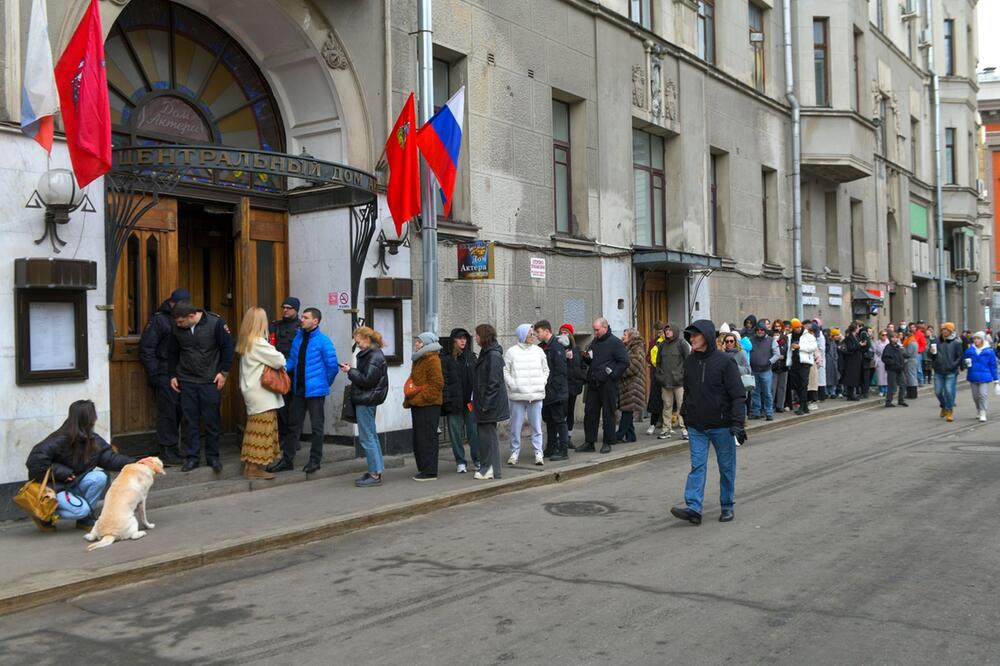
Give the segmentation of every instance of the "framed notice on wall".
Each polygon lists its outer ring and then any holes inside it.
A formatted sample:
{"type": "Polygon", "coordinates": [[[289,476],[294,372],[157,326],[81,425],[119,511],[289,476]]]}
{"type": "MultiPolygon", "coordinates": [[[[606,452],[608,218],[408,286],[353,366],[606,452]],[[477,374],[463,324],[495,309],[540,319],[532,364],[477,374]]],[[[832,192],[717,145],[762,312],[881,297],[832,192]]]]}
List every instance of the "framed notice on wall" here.
{"type": "Polygon", "coordinates": [[[367,325],[379,332],[383,338],[383,345],[382,350],[388,365],[397,366],[403,363],[403,322],[402,300],[396,299],[366,299],[366,305],[365,320],[367,325]]]}
{"type": "Polygon", "coordinates": [[[88,376],[87,332],[86,313],[86,292],[77,290],[37,289],[16,289],[15,345],[16,349],[16,381],[19,385],[60,381],[85,380],[88,376]]]}

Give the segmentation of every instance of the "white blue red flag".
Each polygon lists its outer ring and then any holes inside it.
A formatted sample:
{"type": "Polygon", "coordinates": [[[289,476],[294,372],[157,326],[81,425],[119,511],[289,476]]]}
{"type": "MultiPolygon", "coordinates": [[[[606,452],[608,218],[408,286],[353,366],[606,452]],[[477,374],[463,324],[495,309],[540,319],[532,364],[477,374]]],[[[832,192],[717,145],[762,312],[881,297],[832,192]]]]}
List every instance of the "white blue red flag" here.
{"type": "Polygon", "coordinates": [[[23,79],[22,84],[21,117],[20,121],[22,132],[39,143],[46,151],[51,152],[53,140],[54,115],[59,109],[59,99],[55,80],[52,55],[48,32],[45,0],[33,0],[30,18],[23,79]]]}
{"type": "Polygon", "coordinates": [[[417,131],[417,146],[438,181],[445,215],[450,212],[457,171],[462,138],[462,125],[464,117],[464,94],[465,90],[464,85],[417,131]]]}

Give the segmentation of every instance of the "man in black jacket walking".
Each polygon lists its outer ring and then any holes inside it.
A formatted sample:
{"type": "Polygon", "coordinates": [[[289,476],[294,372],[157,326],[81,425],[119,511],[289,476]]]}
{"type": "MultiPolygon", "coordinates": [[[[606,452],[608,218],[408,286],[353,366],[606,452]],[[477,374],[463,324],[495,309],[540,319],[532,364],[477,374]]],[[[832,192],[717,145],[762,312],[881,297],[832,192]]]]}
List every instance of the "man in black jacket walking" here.
{"type": "Polygon", "coordinates": [[[740,370],[733,356],[718,351],[715,346],[716,332],[714,324],[707,320],[698,320],[685,329],[684,335],[691,347],[692,352],[685,361],[684,392],[681,414],[688,429],[691,466],[685,489],[685,505],[671,508],[672,516],[700,526],[709,446],[714,446],[720,474],[720,522],[728,522],[734,519],[734,496],[736,469],[736,442],[745,443],[746,395],[742,382],[740,370]]]}
{"type": "Polygon", "coordinates": [[[170,386],[180,397],[181,406],[188,428],[186,460],[180,471],[186,472],[198,468],[201,445],[200,427],[203,422],[205,431],[205,460],[217,474],[222,472],[222,465],[219,459],[219,439],[221,428],[221,393],[225,385],[234,355],[234,344],[229,327],[221,317],[211,312],[196,309],[189,301],[180,301],[174,306],[172,313],[175,325],[171,339],[169,357],[170,386]]]}
{"type": "Polygon", "coordinates": [[[159,307],[150,317],[140,337],[139,356],[147,376],[148,383],[154,389],[157,409],[156,430],[157,442],[160,448],[160,457],[164,465],[178,465],[183,462],[177,449],[178,443],[178,429],[182,414],[177,393],[171,389],[168,362],[169,345],[173,334],[174,324],[171,311],[177,302],[190,300],[190,295],[187,289],[176,289],[159,307]]]}
{"type": "MultiPolygon", "coordinates": [[[[282,314],[281,319],[270,322],[269,327],[269,342],[288,359],[292,343],[300,327],[299,309],[301,304],[298,298],[290,296],[284,299],[281,306],[282,314]]],[[[288,432],[288,411],[291,400],[292,391],[284,395],[284,405],[277,410],[279,435],[280,441],[284,442],[288,432]]]]}
{"type": "Polygon", "coordinates": [[[593,327],[594,337],[582,361],[586,367],[586,379],[587,385],[584,420],[586,444],[579,451],[591,452],[595,451],[598,421],[602,420],[603,430],[603,445],[600,451],[605,454],[611,452],[611,447],[616,441],[615,411],[618,403],[618,382],[628,366],[628,353],[623,342],[611,333],[609,322],[604,317],[594,320],[593,327]]]}
{"type": "Polygon", "coordinates": [[[545,397],[543,402],[542,417],[547,426],[547,444],[545,455],[552,461],[568,460],[568,450],[569,436],[566,421],[566,404],[569,393],[568,387],[566,349],[553,334],[551,324],[546,320],[541,320],[534,325],[536,335],[546,356],[549,372],[545,389],[545,397]]]}
{"type": "Polygon", "coordinates": [[[480,457],[475,416],[470,407],[474,385],[477,357],[473,350],[470,332],[463,328],[454,328],[449,335],[450,345],[440,352],[444,379],[442,415],[447,417],[448,431],[457,468],[457,473],[467,473],[468,465],[465,456],[464,441],[468,439],[469,451],[474,469],[478,470],[480,466],[480,457]]]}
{"type": "Polygon", "coordinates": [[[909,406],[905,399],[904,360],[902,351],[896,331],[888,333],[888,343],[882,350],[882,361],[885,368],[887,380],[887,391],[885,403],[885,407],[894,407],[893,399],[898,387],[899,391],[898,404],[902,406],[909,406]]]}

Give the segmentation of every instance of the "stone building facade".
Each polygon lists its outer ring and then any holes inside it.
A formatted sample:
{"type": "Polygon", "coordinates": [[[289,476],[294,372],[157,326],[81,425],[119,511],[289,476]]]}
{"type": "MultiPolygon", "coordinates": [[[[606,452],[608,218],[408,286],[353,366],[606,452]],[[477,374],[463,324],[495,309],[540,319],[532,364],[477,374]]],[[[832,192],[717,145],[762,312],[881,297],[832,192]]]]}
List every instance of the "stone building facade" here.
{"type": "MultiPolygon", "coordinates": [[[[636,324],[646,336],[655,320],[683,322],[702,317],[741,323],[745,315],[819,317],[832,324],[849,321],[856,291],[881,293],[885,305],[869,320],[961,318],[962,283],[985,258],[976,161],[975,3],[968,0],[795,0],[792,15],[795,91],[802,105],[802,229],[805,312],[793,312],[791,111],[785,93],[782,0],[434,0],[435,105],[466,85],[465,128],[453,209],[440,220],[440,332],[493,321],[507,345],[517,324],[541,319],[572,323],[585,344],[591,319],[603,313],[617,333],[636,324]],[[942,77],[943,127],[948,128],[948,179],[944,188],[945,246],[963,261],[949,260],[948,314],[936,311],[933,143],[927,44],[934,44],[942,77]],[[458,243],[492,240],[494,276],[483,280],[458,279],[458,243]],[[927,25],[928,2],[934,2],[934,26],[927,25]]],[[[0,86],[0,152],[13,158],[0,165],[5,220],[0,227],[6,265],[0,268],[0,306],[6,313],[0,346],[0,409],[0,491],[9,492],[23,479],[26,451],[63,419],[68,402],[83,395],[97,401],[102,432],[123,445],[150,432],[150,398],[133,354],[144,319],[175,286],[191,287],[199,304],[222,311],[235,325],[247,305],[258,303],[275,311],[286,291],[323,310],[323,327],[347,357],[352,326],[364,319],[391,333],[393,392],[377,420],[388,452],[406,448],[410,418],[398,405],[410,358],[410,337],[420,326],[421,246],[414,228],[401,244],[392,239],[381,187],[370,209],[345,193],[343,173],[385,180],[382,146],[409,92],[417,88],[416,0],[100,0],[117,147],[208,145],[207,159],[231,150],[258,151],[281,163],[336,167],[340,185],[219,167],[190,171],[131,230],[119,253],[107,244],[119,222],[102,203],[122,189],[113,177],[95,180],[86,190],[94,211],[76,210],[61,230],[65,248],[33,243],[44,231],[44,210],[24,207],[47,168],[70,166],[60,137],[51,160],[17,129],[29,0],[0,0],[4,24],[0,86]],[[25,288],[14,274],[15,258],[92,260],[96,277],[84,300],[87,377],[39,383],[14,380],[26,351],[16,340],[15,307],[25,288]],[[157,134],[142,120],[170,110],[186,121],[157,134]]],[[[85,0],[47,0],[50,39],[58,57],[87,5],[85,0]]],[[[351,441],[355,428],[338,420],[343,379],[338,379],[328,405],[327,434],[335,441],[351,441]]],[[[232,395],[224,414],[230,431],[238,429],[241,405],[232,395]]]]}

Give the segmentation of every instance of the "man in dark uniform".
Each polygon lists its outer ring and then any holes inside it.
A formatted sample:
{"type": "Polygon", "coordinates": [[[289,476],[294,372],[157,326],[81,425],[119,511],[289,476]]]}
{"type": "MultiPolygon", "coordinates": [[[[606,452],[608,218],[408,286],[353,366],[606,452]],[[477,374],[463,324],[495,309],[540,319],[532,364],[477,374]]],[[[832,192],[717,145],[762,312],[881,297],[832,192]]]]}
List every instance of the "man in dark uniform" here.
{"type": "Polygon", "coordinates": [[[174,326],[171,310],[177,302],[190,300],[190,293],[185,289],[176,289],[159,307],[150,317],[141,335],[139,349],[139,357],[146,373],[148,382],[155,392],[157,410],[156,429],[157,442],[160,448],[160,457],[165,465],[179,465],[183,462],[177,449],[178,441],[178,428],[181,418],[180,404],[177,393],[171,389],[168,362],[168,352],[174,326]]]}
{"type": "MultiPolygon", "coordinates": [[[[282,318],[271,322],[269,326],[269,337],[272,345],[287,358],[288,358],[294,338],[300,327],[299,311],[300,305],[300,299],[290,296],[282,301],[282,318]]],[[[288,411],[292,394],[291,390],[284,398],[284,405],[277,410],[280,441],[284,442],[288,432],[288,411]]]]}
{"type": "Polygon", "coordinates": [[[175,326],[171,338],[169,358],[170,387],[180,395],[181,408],[188,427],[186,460],[180,471],[186,472],[198,468],[200,455],[200,426],[205,425],[205,459],[216,473],[221,473],[222,465],[219,459],[219,438],[221,427],[221,395],[234,357],[234,344],[229,327],[219,315],[195,308],[189,301],[178,301],[172,311],[175,326]]]}

